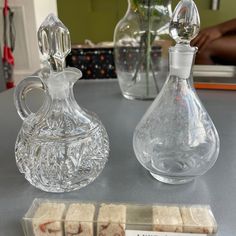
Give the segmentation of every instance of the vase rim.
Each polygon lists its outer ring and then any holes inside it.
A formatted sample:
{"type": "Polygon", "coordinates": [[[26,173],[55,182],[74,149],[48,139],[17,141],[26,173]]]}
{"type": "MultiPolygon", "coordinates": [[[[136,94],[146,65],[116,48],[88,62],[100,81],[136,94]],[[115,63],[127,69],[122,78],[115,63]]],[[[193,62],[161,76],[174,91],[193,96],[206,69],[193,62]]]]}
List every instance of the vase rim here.
{"type": "Polygon", "coordinates": [[[171,0],[128,0],[128,3],[133,5],[134,4],[139,3],[143,5],[147,5],[148,3],[152,5],[162,5],[166,6],[170,4],[171,2],[171,0]]]}

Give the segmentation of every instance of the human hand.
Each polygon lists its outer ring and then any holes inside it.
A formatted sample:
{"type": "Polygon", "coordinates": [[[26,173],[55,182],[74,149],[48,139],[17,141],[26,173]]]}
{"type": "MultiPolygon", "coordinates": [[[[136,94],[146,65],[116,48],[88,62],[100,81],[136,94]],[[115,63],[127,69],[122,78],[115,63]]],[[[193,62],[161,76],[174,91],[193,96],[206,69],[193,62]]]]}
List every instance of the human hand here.
{"type": "Polygon", "coordinates": [[[219,27],[215,26],[213,27],[211,27],[201,30],[196,38],[191,41],[191,45],[194,46],[198,47],[199,52],[203,50],[213,41],[221,37],[222,35],[222,34],[219,27]]]}

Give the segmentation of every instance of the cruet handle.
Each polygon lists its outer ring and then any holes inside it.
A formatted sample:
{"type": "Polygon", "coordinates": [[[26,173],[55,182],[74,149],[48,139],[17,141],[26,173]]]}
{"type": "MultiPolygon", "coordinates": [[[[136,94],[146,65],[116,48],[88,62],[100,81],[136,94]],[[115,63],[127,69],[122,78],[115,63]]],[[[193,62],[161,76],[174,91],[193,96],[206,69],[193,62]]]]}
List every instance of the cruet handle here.
{"type": "Polygon", "coordinates": [[[26,97],[27,93],[33,89],[40,89],[44,91],[46,91],[45,86],[42,82],[40,78],[36,76],[29,76],[20,82],[16,87],[14,93],[14,102],[18,113],[22,120],[26,119],[32,112],[30,110],[26,103],[26,97]]]}

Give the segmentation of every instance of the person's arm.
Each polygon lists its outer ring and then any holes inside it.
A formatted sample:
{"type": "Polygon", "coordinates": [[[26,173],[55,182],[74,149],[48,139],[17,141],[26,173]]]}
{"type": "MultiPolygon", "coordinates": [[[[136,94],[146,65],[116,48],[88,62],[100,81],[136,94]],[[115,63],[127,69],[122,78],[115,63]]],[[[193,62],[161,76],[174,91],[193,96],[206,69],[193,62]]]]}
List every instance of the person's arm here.
{"type": "Polygon", "coordinates": [[[221,32],[222,35],[232,32],[236,32],[236,19],[232,19],[232,20],[227,21],[220,24],[215,27],[218,27],[221,32]]]}
{"type": "Polygon", "coordinates": [[[192,39],[191,45],[198,47],[199,51],[199,52],[203,50],[213,41],[219,38],[228,33],[236,31],[236,19],[232,19],[232,20],[227,21],[217,25],[201,30],[198,35],[193,41],[192,39]]]}

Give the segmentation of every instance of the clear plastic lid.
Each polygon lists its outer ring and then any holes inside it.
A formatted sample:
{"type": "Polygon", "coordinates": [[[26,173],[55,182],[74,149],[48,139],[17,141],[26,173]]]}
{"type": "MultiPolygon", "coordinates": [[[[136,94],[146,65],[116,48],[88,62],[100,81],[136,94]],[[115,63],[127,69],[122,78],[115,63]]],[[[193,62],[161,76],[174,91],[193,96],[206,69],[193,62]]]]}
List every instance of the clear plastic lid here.
{"type": "Polygon", "coordinates": [[[145,235],[164,235],[160,232],[165,232],[165,236],[174,235],[214,235],[217,231],[217,225],[209,205],[191,205],[161,204],[147,205],[120,203],[106,203],[84,202],[69,200],[59,200],[35,199],[27,213],[23,218],[23,225],[25,236],[41,236],[45,235],[68,236],[76,235],[91,236],[95,235],[102,236],[145,235]]]}

